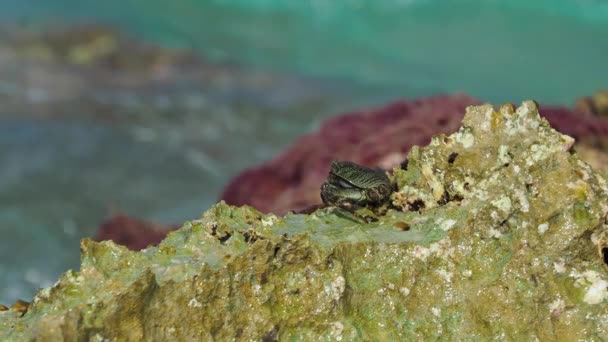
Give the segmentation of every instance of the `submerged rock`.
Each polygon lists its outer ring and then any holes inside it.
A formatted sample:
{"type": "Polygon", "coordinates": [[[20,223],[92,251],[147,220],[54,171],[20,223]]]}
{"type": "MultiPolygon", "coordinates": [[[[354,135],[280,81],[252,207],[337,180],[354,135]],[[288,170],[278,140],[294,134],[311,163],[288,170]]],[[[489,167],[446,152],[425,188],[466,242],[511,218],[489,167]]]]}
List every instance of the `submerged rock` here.
{"type": "Polygon", "coordinates": [[[23,318],[12,310],[0,312],[0,340],[117,340],[285,340],[289,338],[311,340],[463,340],[467,339],[540,340],[608,339],[608,272],[605,260],[608,249],[606,221],[608,190],[607,182],[571,151],[573,139],[554,130],[539,115],[535,103],[526,101],[521,107],[502,106],[497,112],[489,105],[469,107],[461,128],[455,134],[435,136],[427,147],[414,147],[408,155],[407,170],[395,168],[392,178],[400,190],[392,196],[393,205],[403,210],[391,210],[376,223],[363,224],[338,209],[321,209],[310,215],[289,215],[282,217],[261,213],[249,207],[236,208],[220,202],[195,221],[187,222],[180,230],[171,233],[160,245],[136,253],[110,242],[83,240],[81,272],[68,271],[53,287],[39,291],[23,318]]]}
{"type": "Polygon", "coordinates": [[[23,57],[30,58],[67,65],[84,66],[94,66],[113,69],[117,71],[129,71],[138,70],[150,72],[156,72],[161,68],[174,68],[198,63],[197,59],[193,54],[175,50],[162,49],[127,38],[120,32],[105,26],[93,25],[89,24],[60,29],[48,29],[40,33],[15,31],[10,34],[5,33],[10,42],[23,57]]]}

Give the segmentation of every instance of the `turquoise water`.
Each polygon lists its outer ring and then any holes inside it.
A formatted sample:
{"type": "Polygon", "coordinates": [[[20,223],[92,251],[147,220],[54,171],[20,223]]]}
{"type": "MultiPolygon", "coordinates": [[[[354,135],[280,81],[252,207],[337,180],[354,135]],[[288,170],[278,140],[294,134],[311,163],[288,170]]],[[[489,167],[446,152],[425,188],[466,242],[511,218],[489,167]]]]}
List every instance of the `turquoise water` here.
{"type": "Polygon", "coordinates": [[[608,2],[599,0],[479,1],[396,0],[392,1],[356,0],[338,1],[316,0],[299,1],[269,0],[192,0],[172,1],[150,0],[99,1],[81,0],[43,1],[3,0],[1,18],[35,24],[42,22],[101,21],[117,25],[134,34],[168,45],[194,48],[210,59],[233,62],[240,65],[342,81],[358,87],[365,94],[388,97],[425,95],[437,93],[462,91],[492,102],[511,101],[518,102],[526,98],[534,98],[542,102],[571,104],[576,97],[607,86],[608,34],[608,2]]]}

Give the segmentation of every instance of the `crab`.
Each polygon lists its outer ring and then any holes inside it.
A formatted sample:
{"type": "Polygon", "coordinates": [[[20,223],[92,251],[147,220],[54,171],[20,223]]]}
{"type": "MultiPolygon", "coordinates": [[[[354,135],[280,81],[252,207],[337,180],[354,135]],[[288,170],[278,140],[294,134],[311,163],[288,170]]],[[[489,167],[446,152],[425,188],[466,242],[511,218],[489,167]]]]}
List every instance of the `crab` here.
{"type": "Polygon", "coordinates": [[[362,207],[368,207],[372,209],[378,208],[387,202],[393,192],[395,187],[388,177],[384,170],[368,168],[349,161],[333,161],[330,170],[328,177],[321,187],[321,198],[325,206],[333,206],[346,210],[358,218],[366,222],[376,221],[373,217],[359,215],[355,210],[362,207]]]}

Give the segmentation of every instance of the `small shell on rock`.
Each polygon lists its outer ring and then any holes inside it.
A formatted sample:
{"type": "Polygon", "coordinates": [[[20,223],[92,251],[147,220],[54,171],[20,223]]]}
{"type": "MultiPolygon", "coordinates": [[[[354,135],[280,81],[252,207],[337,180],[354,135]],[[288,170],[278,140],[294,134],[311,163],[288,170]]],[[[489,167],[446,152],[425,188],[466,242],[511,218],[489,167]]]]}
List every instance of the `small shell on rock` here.
{"type": "Polygon", "coordinates": [[[22,300],[17,300],[11,307],[11,309],[21,314],[21,316],[25,315],[25,314],[28,310],[30,303],[22,300]]]}
{"type": "Polygon", "coordinates": [[[395,222],[393,225],[394,227],[399,229],[403,231],[409,231],[410,229],[410,225],[407,223],[399,221],[400,222],[395,222]]]}

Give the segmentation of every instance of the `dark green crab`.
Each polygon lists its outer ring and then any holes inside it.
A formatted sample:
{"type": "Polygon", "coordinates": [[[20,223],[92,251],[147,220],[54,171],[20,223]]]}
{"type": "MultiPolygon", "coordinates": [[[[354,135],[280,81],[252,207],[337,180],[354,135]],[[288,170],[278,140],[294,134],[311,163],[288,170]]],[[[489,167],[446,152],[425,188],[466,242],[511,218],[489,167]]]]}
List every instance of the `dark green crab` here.
{"type": "Polygon", "coordinates": [[[348,211],[358,218],[368,222],[375,220],[370,217],[365,217],[354,211],[358,208],[369,206],[369,207],[376,208],[387,202],[394,190],[394,186],[386,174],[384,170],[368,168],[349,161],[334,161],[332,163],[328,178],[321,186],[321,199],[325,205],[338,207],[348,211]]]}

